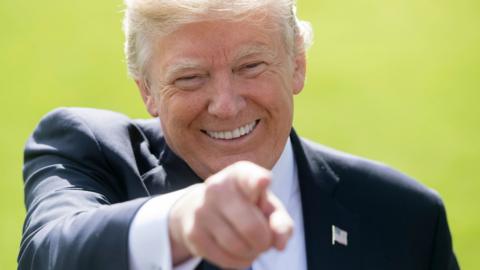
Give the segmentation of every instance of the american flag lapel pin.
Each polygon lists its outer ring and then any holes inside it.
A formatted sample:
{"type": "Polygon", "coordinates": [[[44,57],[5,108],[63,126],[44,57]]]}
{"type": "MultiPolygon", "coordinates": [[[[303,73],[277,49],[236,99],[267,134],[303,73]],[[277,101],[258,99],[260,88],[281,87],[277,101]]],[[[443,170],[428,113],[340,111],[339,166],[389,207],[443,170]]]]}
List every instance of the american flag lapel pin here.
{"type": "Polygon", "coordinates": [[[339,228],[334,225],[332,225],[332,245],[335,245],[336,243],[344,246],[348,246],[348,232],[343,230],[339,228]]]}

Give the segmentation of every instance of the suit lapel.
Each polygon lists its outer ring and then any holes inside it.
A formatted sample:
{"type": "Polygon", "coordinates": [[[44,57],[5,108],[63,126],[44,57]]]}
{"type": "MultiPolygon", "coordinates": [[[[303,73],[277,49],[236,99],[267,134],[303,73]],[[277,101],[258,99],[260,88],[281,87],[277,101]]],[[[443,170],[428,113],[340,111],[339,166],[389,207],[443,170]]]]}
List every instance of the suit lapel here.
{"type": "Polygon", "coordinates": [[[336,201],[334,196],[339,178],[319,154],[318,151],[314,151],[306,144],[300,141],[297,135],[292,130],[291,139],[297,165],[303,212],[308,270],[326,269],[331,270],[352,270],[360,268],[360,238],[357,226],[359,217],[345,209],[336,201]],[[348,245],[337,244],[332,245],[332,226],[339,228],[347,233],[348,245]]]}
{"type": "Polygon", "coordinates": [[[191,168],[168,147],[165,143],[162,147],[158,160],[158,164],[146,173],[142,175],[143,182],[150,194],[154,195],[172,192],[189,186],[197,183],[201,183],[202,179],[195,174],[191,168]]]}

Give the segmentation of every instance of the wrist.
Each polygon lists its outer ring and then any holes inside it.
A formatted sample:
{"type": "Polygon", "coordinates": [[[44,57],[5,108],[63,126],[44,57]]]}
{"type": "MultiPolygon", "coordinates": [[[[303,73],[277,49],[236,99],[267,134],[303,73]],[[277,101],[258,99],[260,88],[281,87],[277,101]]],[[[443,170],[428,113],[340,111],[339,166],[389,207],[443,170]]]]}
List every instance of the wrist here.
{"type": "Polygon", "coordinates": [[[186,226],[194,208],[194,201],[201,196],[196,191],[204,185],[202,184],[197,184],[188,188],[189,190],[181,197],[177,201],[172,207],[169,213],[168,220],[169,233],[172,262],[173,266],[183,263],[194,256],[187,246],[185,235],[185,230],[186,226]]]}

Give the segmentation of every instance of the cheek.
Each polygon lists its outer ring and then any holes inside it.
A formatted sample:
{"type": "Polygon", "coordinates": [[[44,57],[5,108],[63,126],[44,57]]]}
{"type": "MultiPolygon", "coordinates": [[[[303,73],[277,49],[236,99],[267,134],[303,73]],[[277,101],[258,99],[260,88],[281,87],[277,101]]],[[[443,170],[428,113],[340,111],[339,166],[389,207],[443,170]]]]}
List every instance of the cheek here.
{"type": "Polygon", "coordinates": [[[166,87],[163,87],[157,92],[156,97],[156,102],[157,108],[161,117],[165,120],[169,119],[170,111],[175,111],[176,106],[177,108],[177,103],[181,102],[182,98],[178,98],[179,94],[179,92],[175,89],[174,88],[169,86],[164,86],[166,87]]]}
{"type": "Polygon", "coordinates": [[[191,127],[195,120],[202,114],[203,101],[200,94],[196,92],[181,92],[179,91],[175,93],[168,93],[159,96],[158,103],[159,116],[165,131],[174,131],[183,130],[189,127],[191,127]]]}
{"type": "Polygon", "coordinates": [[[252,99],[260,106],[268,109],[273,113],[284,113],[289,111],[293,102],[291,86],[289,81],[283,76],[281,72],[270,71],[263,74],[257,81],[250,84],[249,87],[249,91],[252,95],[252,99]]]}
{"type": "Polygon", "coordinates": [[[181,155],[184,151],[184,147],[191,147],[193,131],[192,125],[199,113],[195,109],[195,102],[192,102],[193,99],[178,96],[177,94],[166,99],[161,99],[159,106],[159,116],[163,132],[168,145],[169,145],[174,152],[181,155]]]}

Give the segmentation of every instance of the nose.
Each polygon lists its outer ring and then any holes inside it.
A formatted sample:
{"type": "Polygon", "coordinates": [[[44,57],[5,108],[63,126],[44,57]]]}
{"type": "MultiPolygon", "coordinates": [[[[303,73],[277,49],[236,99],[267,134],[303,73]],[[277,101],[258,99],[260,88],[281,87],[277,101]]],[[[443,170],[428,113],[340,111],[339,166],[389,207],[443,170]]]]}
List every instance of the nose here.
{"type": "Polygon", "coordinates": [[[225,119],[232,118],[236,116],[245,108],[246,104],[245,98],[242,95],[241,90],[241,86],[236,86],[234,82],[231,74],[223,74],[215,77],[212,81],[212,86],[210,93],[210,97],[208,107],[208,112],[212,115],[216,117],[221,119],[225,119]]]}

